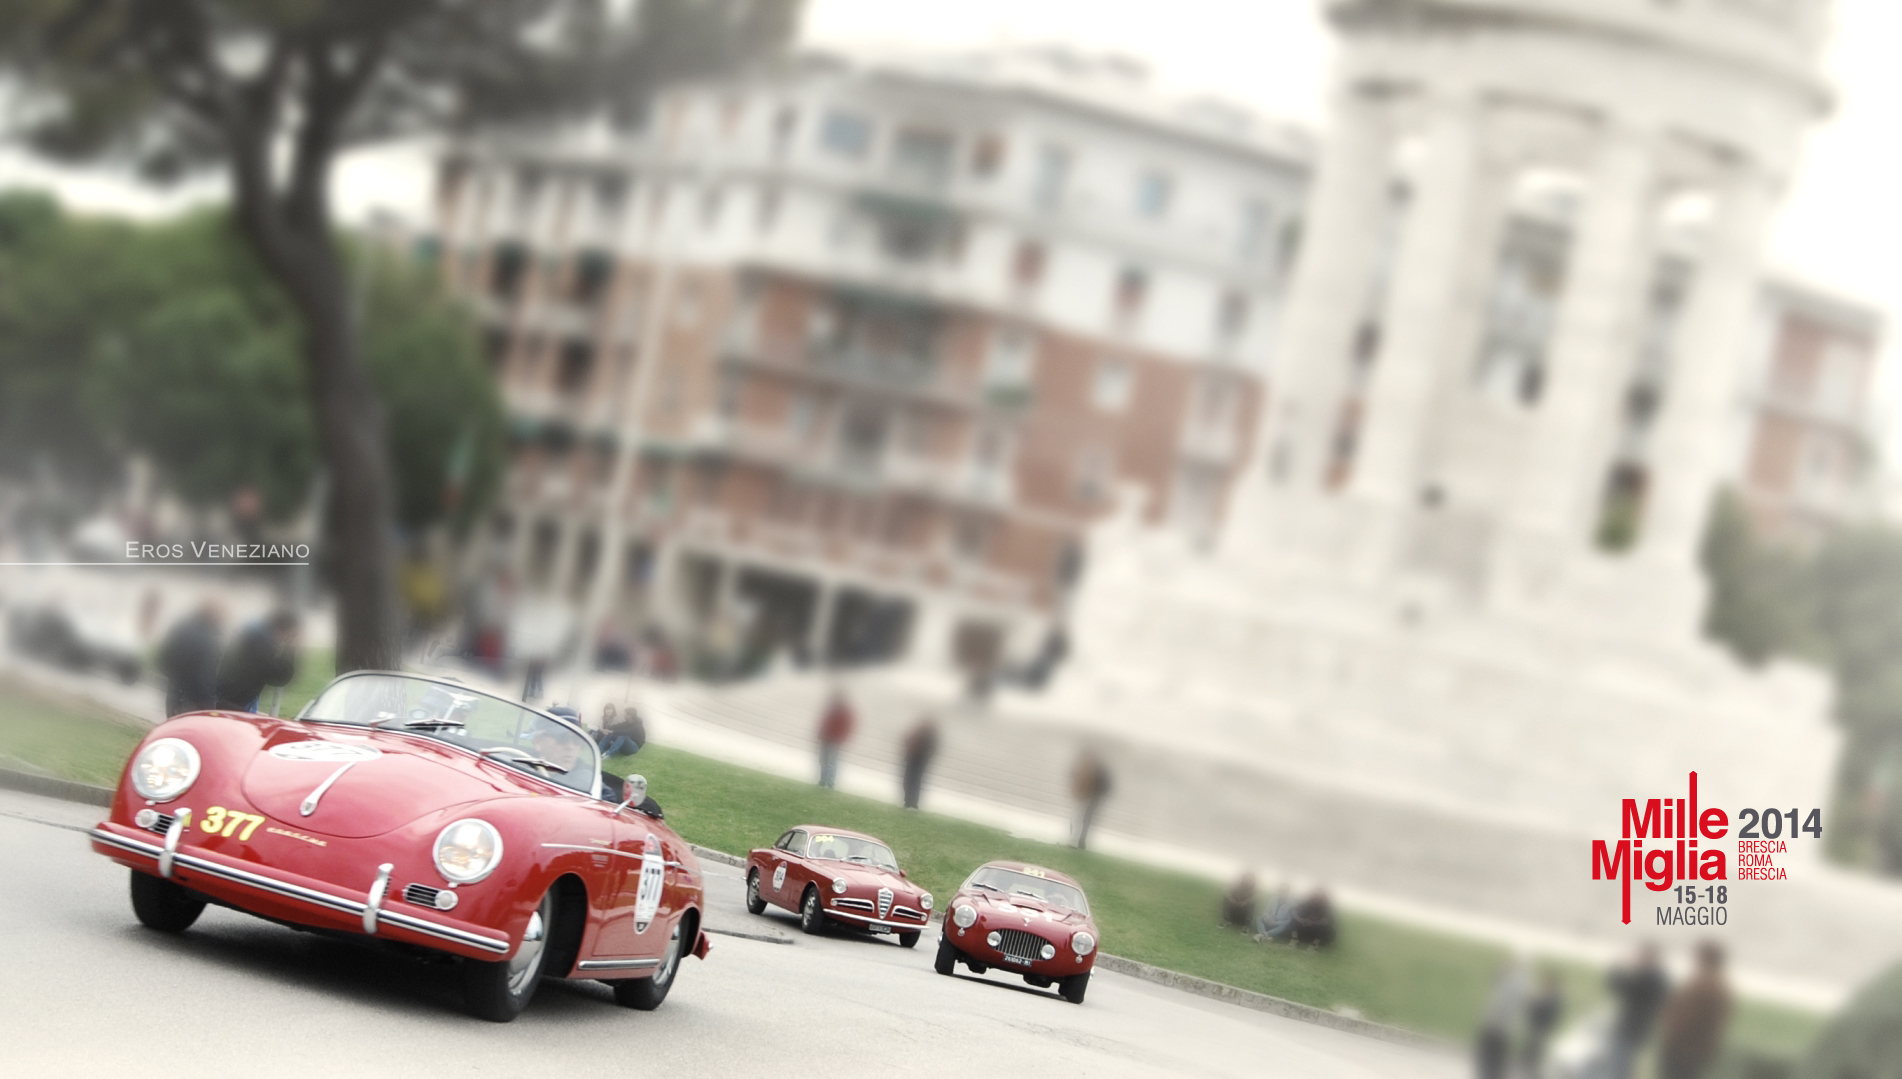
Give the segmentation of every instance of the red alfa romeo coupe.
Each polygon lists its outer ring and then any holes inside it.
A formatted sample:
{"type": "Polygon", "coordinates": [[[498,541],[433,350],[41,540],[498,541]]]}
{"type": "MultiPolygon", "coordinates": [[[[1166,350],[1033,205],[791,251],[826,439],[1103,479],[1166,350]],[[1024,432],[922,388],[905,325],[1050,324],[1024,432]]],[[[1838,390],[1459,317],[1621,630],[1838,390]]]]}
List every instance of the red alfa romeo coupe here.
{"type": "Polygon", "coordinates": [[[803,824],[785,832],[773,846],[749,852],[746,882],[746,903],[751,914],[762,914],[770,903],[798,913],[803,931],[817,934],[833,923],[881,934],[894,934],[902,947],[914,947],[928,922],[933,905],[932,895],[909,881],[886,844],[870,835],[803,824]]]}
{"type": "Polygon", "coordinates": [[[642,779],[603,777],[595,744],[573,722],[448,680],[390,672],[356,672],[337,678],[294,719],[215,711],[182,714],[156,727],[135,751],[116,789],[110,817],[90,832],[94,849],[129,868],[132,911],[146,927],[181,933],[210,902],[309,929],[366,935],[399,946],[459,957],[467,1006],[474,1015],[501,1023],[521,1013],[542,977],[606,980],[623,1006],[652,1010],[668,995],[684,955],[706,956],[702,873],[688,845],[660,820],[642,779]]]}
{"type": "Polygon", "coordinates": [[[1055,985],[1063,998],[1075,1004],[1083,1003],[1099,940],[1083,890],[1070,878],[1054,870],[1013,862],[996,861],[981,866],[967,879],[950,902],[935,962],[936,973],[950,976],[960,961],[978,975],[995,966],[1021,975],[1027,983],[1042,988],[1055,985]]]}

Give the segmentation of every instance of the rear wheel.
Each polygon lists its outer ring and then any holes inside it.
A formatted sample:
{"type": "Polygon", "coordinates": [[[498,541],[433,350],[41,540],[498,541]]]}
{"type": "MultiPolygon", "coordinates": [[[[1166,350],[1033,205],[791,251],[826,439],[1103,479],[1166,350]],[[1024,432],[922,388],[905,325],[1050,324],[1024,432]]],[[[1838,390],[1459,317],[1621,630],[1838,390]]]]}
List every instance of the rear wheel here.
{"type": "Polygon", "coordinates": [[[463,961],[463,989],[466,1009],[473,1015],[494,1022],[509,1022],[520,1014],[535,993],[544,965],[556,910],[555,892],[552,888],[543,898],[513,956],[509,959],[491,962],[469,959],[463,961]]]}
{"type": "Polygon", "coordinates": [[[900,946],[907,949],[915,947],[921,935],[920,931],[902,932],[896,934],[897,940],[900,946]]]}
{"type": "Polygon", "coordinates": [[[146,927],[163,932],[178,933],[188,929],[197,919],[207,905],[206,901],[174,882],[133,869],[130,873],[130,897],[135,916],[146,927]]]}
{"type": "Polygon", "coordinates": [[[1060,996],[1071,1003],[1080,1005],[1084,1000],[1090,977],[1088,972],[1059,979],[1058,990],[1060,996]]]}
{"type": "Polygon", "coordinates": [[[809,885],[802,898],[800,925],[803,932],[810,935],[820,934],[825,927],[826,919],[821,909],[819,892],[816,887],[809,885]]]}
{"type": "Polygon", "coordinates": [[[623,980],[612,983],[616,1001],[622,1006],[639,1010],[654,1010],[664,1001],[676,977],[686,945],[686,933],[697,931],[692,921],[692,914],[683,916],[675,925],[660,966],[651,977],[623,980]]]}
{"type": "Polygon", "coordinates": [[[960,957],[960,953],[948,938],[941,936],[936,957],[934,963],[934,970],[941,975],[950,975],[954,973],[956,963],[960,957]]]}
{"type": "Polygon", "coordinates": [[[758,916],[766,911],[767,903],[759,893],[760,871],[756,868],[749,872],[746,883],[746,906],[749,913],[758,916]]]}

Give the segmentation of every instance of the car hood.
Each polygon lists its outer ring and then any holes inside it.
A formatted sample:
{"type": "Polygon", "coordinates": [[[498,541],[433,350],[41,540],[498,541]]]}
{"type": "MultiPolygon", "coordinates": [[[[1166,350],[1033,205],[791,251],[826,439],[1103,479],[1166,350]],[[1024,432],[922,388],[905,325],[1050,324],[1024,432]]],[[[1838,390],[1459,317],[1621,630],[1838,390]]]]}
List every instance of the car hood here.
{"type": "Polygon", "coordinates": [[[1040,926],[1055,926],[1070,930],[1089,928],[1091,924],[1088,916],[1073,910],[1021,896],[994,896],[986,892],[979,891],[965,894],[958,900],[971,902],[978,912],[980,922],[993,921],[1002,924],[1015,920],[1018,927],[1036,928],[1040,926]]]}
{"type": "Polygon", "coordinates": [[[852,888],[863,887],[873,889],[888,888],[899,894],[914,893],[921,890],[919,886],[893,872],[871,867],[844,862],[816,860],[810,863],[820,872],[834,878],[844,878],[852,888]]]}
{"type": "Polygon", "coordinates": [[[523,792],[500,766],[478,761],[458,749],[425,739],[369,730],[344,732],[326,728],[286,726],[270,734],[246,769],[241,789],[254,806],[274,818],[295,825],[301,830],[343,838],[358,838],[380,835],[450,806],[523,792]]]}

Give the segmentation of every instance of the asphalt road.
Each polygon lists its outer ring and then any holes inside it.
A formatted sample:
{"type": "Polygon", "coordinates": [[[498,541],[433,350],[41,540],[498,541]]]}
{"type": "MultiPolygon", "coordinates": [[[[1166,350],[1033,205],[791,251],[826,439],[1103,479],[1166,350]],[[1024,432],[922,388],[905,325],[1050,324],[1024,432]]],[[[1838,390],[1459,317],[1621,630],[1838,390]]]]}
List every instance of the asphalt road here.
{"type": "Polygon", "coordinates": [[[510,1025],[493,1025],[463,1016],[452,970],[298,932],[213,907],[188,934],[172,938],[139,928],[126,901],[126,871],[91,852],[80,831],[100,817],[93,808],[0,791],[0,941],[8,958],[0,982],[0,1069],[13,1076],[215,1076],[647,1075],[964,1075],[974,1066],[995,1074],[1039,1076],[1274,1076],[1350,1079],[1460,1076],[1468,1067],[1458,1056],[1408,1048],[1235,1007],[1099,970],[1081,1008],[1002,976],[941,978],[931,973],[929,939],[909,951],[883,939],[799,936],[791,915],[752,917],[743,911],[739,870],[709,863],[709,928],[782,938],[785,944],[718,934],[708,961],[688,961],[669,1000],[654,1014],[622,1010],[600,983],[545,981],[525,1015],[510,1025]]]}

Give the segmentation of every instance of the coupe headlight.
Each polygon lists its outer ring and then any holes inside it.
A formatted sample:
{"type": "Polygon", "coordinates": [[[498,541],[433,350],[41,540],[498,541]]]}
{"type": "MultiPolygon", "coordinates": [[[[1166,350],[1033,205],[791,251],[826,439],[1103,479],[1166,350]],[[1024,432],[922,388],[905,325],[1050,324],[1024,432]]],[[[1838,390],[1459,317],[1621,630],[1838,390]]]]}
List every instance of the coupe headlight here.
{"type": "Polygon", "coordinates": [[[498,831],[486,821],[470,818],[453,822],[440,832],[434,843],[433,853],[436,866],[446,880],[459,884],[473,883],[487,876],[500,862],[503,852],[503,841],[498,831]]]}
{"type": "Polygon", "coordinates": [[[137,793],[154,802],[166,802],[181,796],[199,776],[201,764],[199,755],[191,744],[179,738],[161,738],[150,743],[139,753],[131,768],[132,781],[137,793]]]}
{"type": "Polygon", "coordinates": [[[1056,949],[1054,945],[1050,943],[1045,943],[1041,948],[1039,954],[1042,959],[1047,960],[1053,959],[1056,953],[1056,949]]]}
{"type": "Polygon", "coordinates": [[[955,907],[952,916],[953,923],[960,928],[969,928],[976,922],[977,913],[972,905],[962,904],[955,907]]]}
{"type": "Polygon", "coordinates": [[[928,913],[933,910],[934,902],[933,896],[929,892],[921,893],[919,902],[922,910],[928,913]]]}
{"type": "Polygon", "coordinates": [[[831,883],[832,889],[835,894],[843,894],[848,890],[849,886],[848,881],[843,878],[834,878],[831,883]]]}
{"type": "Polygon", "coordinates": [[[1001,941],[1001,937],[998,931],[991,931],[986,938],[986,943],[990,946],[994,948],[998,947],[1001,941]]]}
{"type": "Polygon", "coordinates": [[[1096,946],[1096,939],[1089,933],[1082,930],[1074,934],[1070,943],[1073,951],[1079,956],[1084,956],[1093,952],[1096,946]]]}

